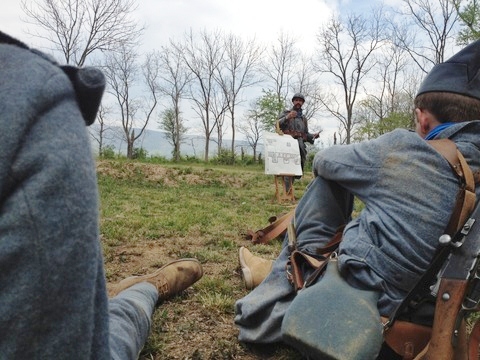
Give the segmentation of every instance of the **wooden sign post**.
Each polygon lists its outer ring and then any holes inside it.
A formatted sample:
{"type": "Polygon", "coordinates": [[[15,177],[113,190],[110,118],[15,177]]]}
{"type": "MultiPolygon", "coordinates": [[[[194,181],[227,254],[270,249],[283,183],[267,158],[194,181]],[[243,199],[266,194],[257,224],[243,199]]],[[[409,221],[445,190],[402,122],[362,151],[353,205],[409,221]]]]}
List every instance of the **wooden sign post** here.
{"type": "Polygon", "coordinates": [[[265,155],[265,173],[269,175],[274,175],[275,179],[275,196],[278,202],[285,200],[294,201],[293,176],[302,176],[301,161],[298,142],[289,135],[281,135],[274,133],[264,133],[265,155]],[[287,189],[286,180],[292,185],[287,189]],[[281,181],[281,187],[279,184],[281,181]]]}
{"type": "Polygon", "coordinates": [[[276,191],[275,196],[278,202],[280,203],[285,200],[295,201],[293,182],[293,175],[282,174],[280,175],[275,175],[275,187],[276,191]],[[287,190],[287,180],[290,185],[287,190]],[[280,181],[280,186],[279,184],[280,181]]]}

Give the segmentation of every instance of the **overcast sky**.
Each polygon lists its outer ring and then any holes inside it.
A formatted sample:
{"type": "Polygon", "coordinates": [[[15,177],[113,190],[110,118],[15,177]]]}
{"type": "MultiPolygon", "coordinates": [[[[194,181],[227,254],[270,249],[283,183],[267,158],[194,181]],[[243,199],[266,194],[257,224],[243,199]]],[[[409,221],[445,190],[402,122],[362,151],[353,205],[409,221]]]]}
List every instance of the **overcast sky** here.
{"type": "MultiPolygon", "coordinates": [[[[316,42],[315,38],[320,27],[335,13],[342,13],[363,12],[370,11],[375,4],[379,4],[381,0],[305,0],[301,1],[285,0],[138,0],[139,6],[134,15],[140,23],[146,25],[146,30],[142,40],[145,51],[150,51],[168,43],[168,38],[181,39],[188,29],[195,31],[204,29],[211,30],[220,30],[227,33],[231,32],[249,39],[254,37],[259,41],[266,44],[275,42],[282,31],[297,40],[298,48],[307,53],[313,51],[316,42]]],[[[1,30],[21,40],[30,46],[42,48],[40,41],[29,36],[26,30],[35,28],[21,20],[25,18],[20,6],[20,0],[4,1],[0,15],[1,30]]],[[[336,123],[321,123],[325,133],[335,131],[336,123]]],[[[383,0],[386,5],[400,4],[402,0],[383,0]]],[[[158,129],[158,125],[153,126],[158,129]]]]}
{"type": "MultiPolygon", "coordinates": [[[[261,41],[274,41],[282,30],[298,39],[299,46],[307,48],[311,47],[319,27],[336,11],[349,12],[353,11],[357,12],[368,11],[373,4],[381,2],[377,0],[305,0],[301,1],[285,0],[138,0],[139,5],[135,13],[136,18],[147,27],[145,34],[144,41],[149,48],[153,48],[157,44],[163,44],[171,37],[178,38],[191,28],[195,30],[206,28],[211,29],[218,29],[250,37],[254,36],[261,41]]],[[[20,0],[3,2],[0,17],[1,30],[31,45],[37,40],[28,37],[25,31],[29,25],[23,22],[24,15],[20,8],[20,0]]],[[[385,2],[397,2],[400,0],[389,0],[385,2]]]]}

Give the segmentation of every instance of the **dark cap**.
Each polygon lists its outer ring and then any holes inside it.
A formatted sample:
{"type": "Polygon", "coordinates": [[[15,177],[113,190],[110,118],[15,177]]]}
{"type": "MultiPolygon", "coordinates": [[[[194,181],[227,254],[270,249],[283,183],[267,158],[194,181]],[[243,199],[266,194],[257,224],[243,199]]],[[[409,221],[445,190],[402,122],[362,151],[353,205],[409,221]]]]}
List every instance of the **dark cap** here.
{"type": "Polygon", "coordinates": [[[292,98],[292,103],[296,97],[297,98],[303,100],[305,103],[305,98],[303,94],[299,93],[295,93],[292,98]]]}
{"type": "Polygon", "coordinates": [[[445,62],[435,65],[423,81],[418,91],[417,96],[423,93],[432,92],[446,92],[455,93],[475,98],[480,99],[480,40],[477,40],[458,52],[445,62]]]}

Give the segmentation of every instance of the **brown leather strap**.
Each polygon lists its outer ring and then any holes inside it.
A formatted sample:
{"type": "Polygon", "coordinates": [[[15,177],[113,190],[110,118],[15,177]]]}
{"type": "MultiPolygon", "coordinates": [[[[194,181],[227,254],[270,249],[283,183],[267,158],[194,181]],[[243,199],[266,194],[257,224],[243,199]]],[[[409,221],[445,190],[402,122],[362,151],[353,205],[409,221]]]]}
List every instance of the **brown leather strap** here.
{"type": "Polygon", "coordinates": [[[317,254],[323,255],[327,254],[327,257],[332,252],[337,249],[343,237],[343,232],[346,225],[344,224],[337,228],[336,232],[334,235],[325,246],[316,250],[317,254]]]}
{"type": "Polygon", "coordinates": [[[314,269],[319,272],[325,269],[328,260],[327,258],[319,259],[297,250],[294,250],[290,255],[286,266],[287,268],[287,278],[292,284],[294,288],[295,292],[297,292],[304,287],[305,283],[304,272],[305,268],[314,269]]]}
{"type": "Polygon", "coordinates": [[[472,212],[474,208],[476,200],[475,185],[474,175],[471,170],[462,154],[457,150],[458,157],[460,162],[460,165],[464,175],[465,181],[465,195],[464,204],[460,218],[465,220],[460,224],[461,227],[467,218],[472,212]]]}
{"type": "Polygon", "coordinates": [[[457,195],[457,202],[447,228],[447,233],[451,235],[457,232],[462,227],[473,210],[476,201],[475,186],[473,175],[462,154],[457,149],[457,157],[459,161],[454,169],[459,176],[464,181],[457,195]]]}
{"type": "Polygon", "coordinates": [[[254,232],[248,229],[247,235],[247,239],[251,239],[254,244],[261,243],[267,243],[272,240],[285,233],[288,225],[292,221],[294,214],[295,208],[287,213],[280,216],[276,220],[266,227],[258,230],[254,232]]]}
{"type": "MultiPolygon", "coordinates": [[[[429,342],[432,332],[432,328],[425,326],[401,320],[397,320],[392,327],[387,330],[384,334],[384,338],[386,343],[393,351],[402,357],[402,360],[412,360],[410,359],[420,360],[424,359],[429,349],[429,342]]],[[[478,359],[478,349],[480,341],[480,321],[477,321],[468,339],[468,344],[469,360],[474,360],[478,359]]],[[[467,342],[466,323],[462,320],[458,335],[458,346],[452,359],[457,360],[466,359],[467,347],[466,349],[467,342]]],[[[383,323],[388,319],[385,317],[381,317],[383,323]]]]}
{"type": "MultiPolygon", "coordinates": [[[[410,360],[415,358],[427,345],[431,335],[432,329],[429,327],[401,320],[397,320],[392,327],[384,332],[384,340],[393,351],[402,357],[403,360],[410,360]]],[[[382,317],[382,323],[386,322],[388,318],[382,317]]]]}
{"type": "Polygon", "coordinates": [[[452,140],[448,139],[439,139],[437,140],[428,140],[427,142],[438,152],[447,160],[453,169],[458,175],[458,176],[463,177],[463,174],[457,172],[457,167],[459,164],[459,160],[457,156],[457,148],[455,144],[452,140]]]}
{"type": "Polygon", "coordinates": [[[452,169],[462,182],[461,186],[457,195],[457,201],[448,225],[445,232],[451,235],[456,233],[465,222],[473,210],[476,201],[475,194],[475,183],[473,173],[453,141],[449,139],[441,139],[437,140],[429,140],[428,143],[448,161],[452,169]]]}
{"type": "Polygon", "coordinates": [[[317,252],[318,257],[314,257],[296,249],[296,236],[294,224],[289,224],[288,232],[289,242],[289,246],[291,253],[286,264],[287,278],[292,284],[296,292],[305,287],[312,285],[325,270],[331,254],[338,248],[340,242],[341,242],[345,225],[341,225],[336,231],[334,235],[324,247],[317,249],[316,254],[317,252]],[[313,272],[305,279],[304,272],[306,268],[313,270],[313,272]]]}

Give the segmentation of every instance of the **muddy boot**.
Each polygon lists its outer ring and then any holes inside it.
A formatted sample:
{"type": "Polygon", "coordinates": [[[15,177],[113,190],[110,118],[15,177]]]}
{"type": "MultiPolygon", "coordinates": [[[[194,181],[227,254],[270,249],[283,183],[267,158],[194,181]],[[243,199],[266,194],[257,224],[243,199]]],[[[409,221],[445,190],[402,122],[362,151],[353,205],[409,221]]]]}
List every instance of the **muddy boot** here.
{"type": "Polygon", "coordinates": [[[157,288],[159,295],[159,302],[167,299],[177,294],[186,289],[200,279],[203,275],[203,270],[199,261],[195,259],[180,259],[169,263],[152,273],[146,275],[129,277],[119,282],[113,290],[113,296],[117,295],[120,292],[140,282],[148,282],[152,284],[157,288]]]}
{"type": "Polygon", "coordinates": [[[259,285],[271,271],[273,264],[273,260],[267,260],[253,255],[246,247],[241,247],[239,251],[239,260],[241,267],[243,275],[244,282],[247,289],[252,289],[259,285]]]}

